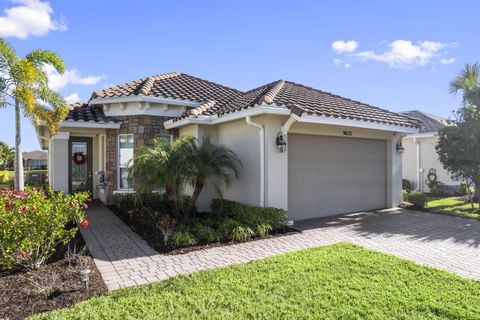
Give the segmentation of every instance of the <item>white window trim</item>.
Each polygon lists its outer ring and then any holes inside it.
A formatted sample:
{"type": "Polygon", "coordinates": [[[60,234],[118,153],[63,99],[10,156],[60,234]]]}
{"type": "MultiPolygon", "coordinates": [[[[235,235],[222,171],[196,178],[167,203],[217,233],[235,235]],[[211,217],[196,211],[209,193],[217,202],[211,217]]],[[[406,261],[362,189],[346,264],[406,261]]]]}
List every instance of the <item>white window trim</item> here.
{"type": "Polygon", "coordinates": [[[120,165],[120,136],[125,135],[130,135],[134,136],[134,134],[126,133],[124,134],[118,134],[117,137],[117,184],[117,191],[125,193],[126,192],[134,192],[134,188],[121,188],[121,181],[120,168],[126,168],[120,165]]]}

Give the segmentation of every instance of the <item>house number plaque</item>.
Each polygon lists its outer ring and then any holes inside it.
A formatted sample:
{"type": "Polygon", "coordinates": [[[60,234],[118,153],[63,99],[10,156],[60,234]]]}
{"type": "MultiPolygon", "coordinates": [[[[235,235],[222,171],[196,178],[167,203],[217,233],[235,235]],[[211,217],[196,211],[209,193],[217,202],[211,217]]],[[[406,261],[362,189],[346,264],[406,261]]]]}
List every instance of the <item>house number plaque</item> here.
{"type": "Polygon", "coordinates": [[[343,130],[343,135],[346,136],[352,136],[352,134],[353,136],[352,131],[348,130],[343,130]]]}

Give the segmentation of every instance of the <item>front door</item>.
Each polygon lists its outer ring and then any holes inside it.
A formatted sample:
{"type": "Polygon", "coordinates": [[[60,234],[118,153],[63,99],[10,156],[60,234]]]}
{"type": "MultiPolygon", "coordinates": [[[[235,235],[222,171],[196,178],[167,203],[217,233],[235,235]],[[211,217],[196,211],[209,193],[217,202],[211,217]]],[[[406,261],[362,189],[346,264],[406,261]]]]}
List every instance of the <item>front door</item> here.
{"type": "Polygon", "coordinates": [[[71,137],[69,143],[69,191],[70,193],[86,191],[93,193],[92,168],[92,138],[75,137],[71,137]]]}

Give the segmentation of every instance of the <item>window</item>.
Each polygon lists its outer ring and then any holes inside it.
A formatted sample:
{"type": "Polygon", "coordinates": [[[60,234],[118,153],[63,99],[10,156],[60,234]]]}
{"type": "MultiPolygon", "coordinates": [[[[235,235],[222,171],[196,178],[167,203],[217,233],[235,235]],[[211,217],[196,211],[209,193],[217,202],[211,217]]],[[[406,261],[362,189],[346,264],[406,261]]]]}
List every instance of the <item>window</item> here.
{"type": "Polygon", "coordinates": [[[173,135],[169,134],[165,133],[167,134],[157,134],[155,135],[155,139],[165,139],[171,143],[173,139],[173,135]]]}
{"type": "Polygon", "coordinates": [[[118,163],[118,173],[119,189],[125,190],[126,189],[132,189],[132,181],[128,177],[128,165],[131,159],[133,159],[134,151],[134,138],[133,134],[120,134],[118,140],[119,151],[118,158],[119,158],[118,163]]]}

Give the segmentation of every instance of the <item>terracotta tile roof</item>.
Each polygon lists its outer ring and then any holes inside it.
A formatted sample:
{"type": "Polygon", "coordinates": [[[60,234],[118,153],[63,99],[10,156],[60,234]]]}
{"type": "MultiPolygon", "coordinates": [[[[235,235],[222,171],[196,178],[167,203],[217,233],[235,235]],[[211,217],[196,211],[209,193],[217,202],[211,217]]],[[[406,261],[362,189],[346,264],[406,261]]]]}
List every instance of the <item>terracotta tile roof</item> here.
{"type": "Polygon", "coordinates": [[[221,115],[252,107],[256,105],[276,105],[285,106],[299,116],[303,114],[387,124],[409,127],[419,127],[419,121],[411,117],[379,108],[363,103],[289,81],[279,80],[246,92],[241,91],[182,73],[174,72],[140,79],[93,93],[91,99],[102,98],[132,96],[145,96],[184,100],[199,103],[199,107],[188,110],[178,117],[174,121],[189,117],[197,117],[201,115],[221,115]]]}
{"type": "MultiPolygon", "coordinates": [[[[202,115],[223,114],[251,107],[255,105],[270,105],[285,106],[292,110],[292,112],[299,116],[303,114],[345,119],[347,119],[409,127],[418,127],[421,125],[417,119],[404,115],[383,109],[316,89],[288,81],[280,80],[249,91],[227,105],[210,108],[201,113],[202,115]]],[[[178,117],[174,121],[190,116],[192,116],[187,112],[178,117]]]]}
{"type": "Polygon", "coordinates": [[[67,106],[70,110],[65,120],[68,121],[81,121],[102,123],[115,122],[111,117],[106,117],[101,107],[89,105],[85,103],[80,102],[78,103],[71,104],[67,106]]]}
{"type": "Polygon", "coordinates": [[[140,79],[93,93],[92,99],[97,98],[119,97],[128,96],[138,96],[140,95],[152,97],[158,97],[174,99],[187,100],[194,102],[205,103],[209,101],[215,101],[215,105],[219,107],[225,107],[241,96],[243,92],[219,84],[181,73],[175,72],[140,79]]]}

